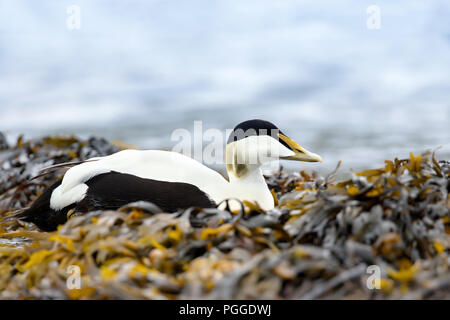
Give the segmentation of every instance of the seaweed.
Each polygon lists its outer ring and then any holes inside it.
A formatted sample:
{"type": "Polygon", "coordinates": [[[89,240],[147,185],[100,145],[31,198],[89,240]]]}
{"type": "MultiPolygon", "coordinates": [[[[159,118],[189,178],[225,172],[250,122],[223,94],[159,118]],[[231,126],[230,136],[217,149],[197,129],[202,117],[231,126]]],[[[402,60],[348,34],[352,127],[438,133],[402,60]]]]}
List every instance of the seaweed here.
{"type": "Polygon", "coordinates": [[[240,211],[192,208],[174,213],[163,213],[152,204],[143,202],[129,204],[116,211],[97,211],[82,215],[71,215],[67,223],[50,233],[38,231],[34,225],[8,218],[31,203],[49,186],[60,178],[66,168],[57,168],[39,177],[39,170],[59,163],[80,161],[117,152],[120,147],[100,138],[86,140],[59,136],[25,141],[21,136],[13,147],[0,142],[0,216],[0,298],[5,299],[396,299],[450,299],[450,202],[449,193],[450,161],[436,161],[435,153],[427,152],[404,159],[385,160],[384,167],[354,173],[348,180],[336,181],[336,169],[325,177],[307,172],[290,173],[281,170],[265,177],[276,201],[276,208],[266,213],[256,203],[244,202],[240,211]],[[367,268],[373,265],[379,266],[381,271],[379,289],[371,290],[366,284],[370,275],[367,268]],[[73,266],[79,267],[81,288],[70,289],[67,282],[71,280],[73,266]]]}

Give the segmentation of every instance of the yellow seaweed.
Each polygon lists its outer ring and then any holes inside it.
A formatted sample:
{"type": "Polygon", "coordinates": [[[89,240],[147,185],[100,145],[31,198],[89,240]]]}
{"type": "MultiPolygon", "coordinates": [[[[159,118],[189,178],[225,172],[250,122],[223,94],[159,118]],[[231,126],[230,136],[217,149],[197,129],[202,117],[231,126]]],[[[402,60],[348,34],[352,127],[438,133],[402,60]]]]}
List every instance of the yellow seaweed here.
{"type": "Polygon", "coordinates": [[[74,246],[73,241],[74,240],[69,237],[57,234],[54,234],[47,239],[50,241],[52,241],[65,244],[67,250],[71,251],[72,253],[74,250],[74,246]]]}
{"type": "Polygon", "coordinates": [[[52,251],[46,250],[39,250],[41,251],[34,252],[29,258],[27,262],[23,265],[23,269],[25,269],[25,270],[30,268],[33,266],[41,264],[48,256],[52,254],[52,251]]]}

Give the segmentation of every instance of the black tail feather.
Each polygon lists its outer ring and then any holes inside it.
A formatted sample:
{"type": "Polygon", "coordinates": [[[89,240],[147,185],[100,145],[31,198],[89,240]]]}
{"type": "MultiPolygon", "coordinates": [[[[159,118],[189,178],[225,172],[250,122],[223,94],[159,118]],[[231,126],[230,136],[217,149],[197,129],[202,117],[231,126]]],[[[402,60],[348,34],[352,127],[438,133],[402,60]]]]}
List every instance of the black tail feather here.
{"type": "Polygon", "coordinates": [[[55,210],[50,207],[50,200],[53,190],[57,188],[61,183],[61,181],[58,181],[50,187],[37,199],[35,201],[30,208],[25,209],[22,211],[10,217],[13,218],[28,222],[31,222],[37,225],[41,230],[46,231],[52,231],[56,230],[58,225],[63,224],[67,221],[67,212],[73,207],[67,207],[62,210],[55,210]]]}

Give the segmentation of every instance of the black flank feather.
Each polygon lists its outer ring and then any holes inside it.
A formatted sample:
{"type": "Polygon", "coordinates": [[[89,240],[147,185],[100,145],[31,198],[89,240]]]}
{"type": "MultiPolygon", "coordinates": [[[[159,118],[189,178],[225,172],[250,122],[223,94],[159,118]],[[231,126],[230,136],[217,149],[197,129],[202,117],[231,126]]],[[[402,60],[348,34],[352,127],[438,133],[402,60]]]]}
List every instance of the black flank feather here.
{"type": "Polygon", "coordinates": [[[30,208],[14,216],[16,218],[36,224],[41,230],[48,231],[52,231],[56,230],[58,225],[63,224],[67,221],[67,214],[69,210],[73,209],[77,212],[84,213],[97,210],[115,210],[127,204],[138,201],[147,201],[153,203],[166,212],[175,212],[179,209],[184,209],[195,206],[205,208],[215,207],[215,204],[205,193],[195,186],[187,183],[169,182],[141,178],[133,175],[113,172],[98,175],[85,182],[88,186],[88,190],[84,198],[79,202],[66,207],[61,210],[55,210],[50,207],[50,200],[52,193],[62,182],[57,182],[45,191],[33,204],[30,208]]]}

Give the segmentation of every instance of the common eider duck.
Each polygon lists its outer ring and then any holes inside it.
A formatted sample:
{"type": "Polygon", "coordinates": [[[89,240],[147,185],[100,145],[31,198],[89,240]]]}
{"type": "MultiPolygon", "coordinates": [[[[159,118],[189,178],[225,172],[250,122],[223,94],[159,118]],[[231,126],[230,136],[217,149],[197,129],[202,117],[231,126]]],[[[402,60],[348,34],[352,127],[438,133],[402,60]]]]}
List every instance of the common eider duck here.
{"type": "MultiPolygon", "coordinates": [[[[231,198],[255,202],[264,210],[274,209],[274,199],[265,181],[261,168],[264,163],[281,159],[314,162],[322,161],[320,156],[306,150],[287,136],[273,124],[267,121],[257,119],[243,122],[236,126],[229,136],[225,151],[226,169],[229,179],[188,156],[176,152],[157,150],[124,150],[105,157],[91,159],[70,168],[65,174],[62,180],[51,186],[34,202],[30,208],[19,214],[17,218],[36,224],[41,230],[48,231],[56,230],[57,226],[66,222],[68,212],[84,213],[95,210],[114,210],[132,202],[141,201],[151,202],[167,213],[191,207],[210,208],[231,198]]],[[[234,210],[239,208],[239,203],[229,201],[229,209],[234,210]]]]}

